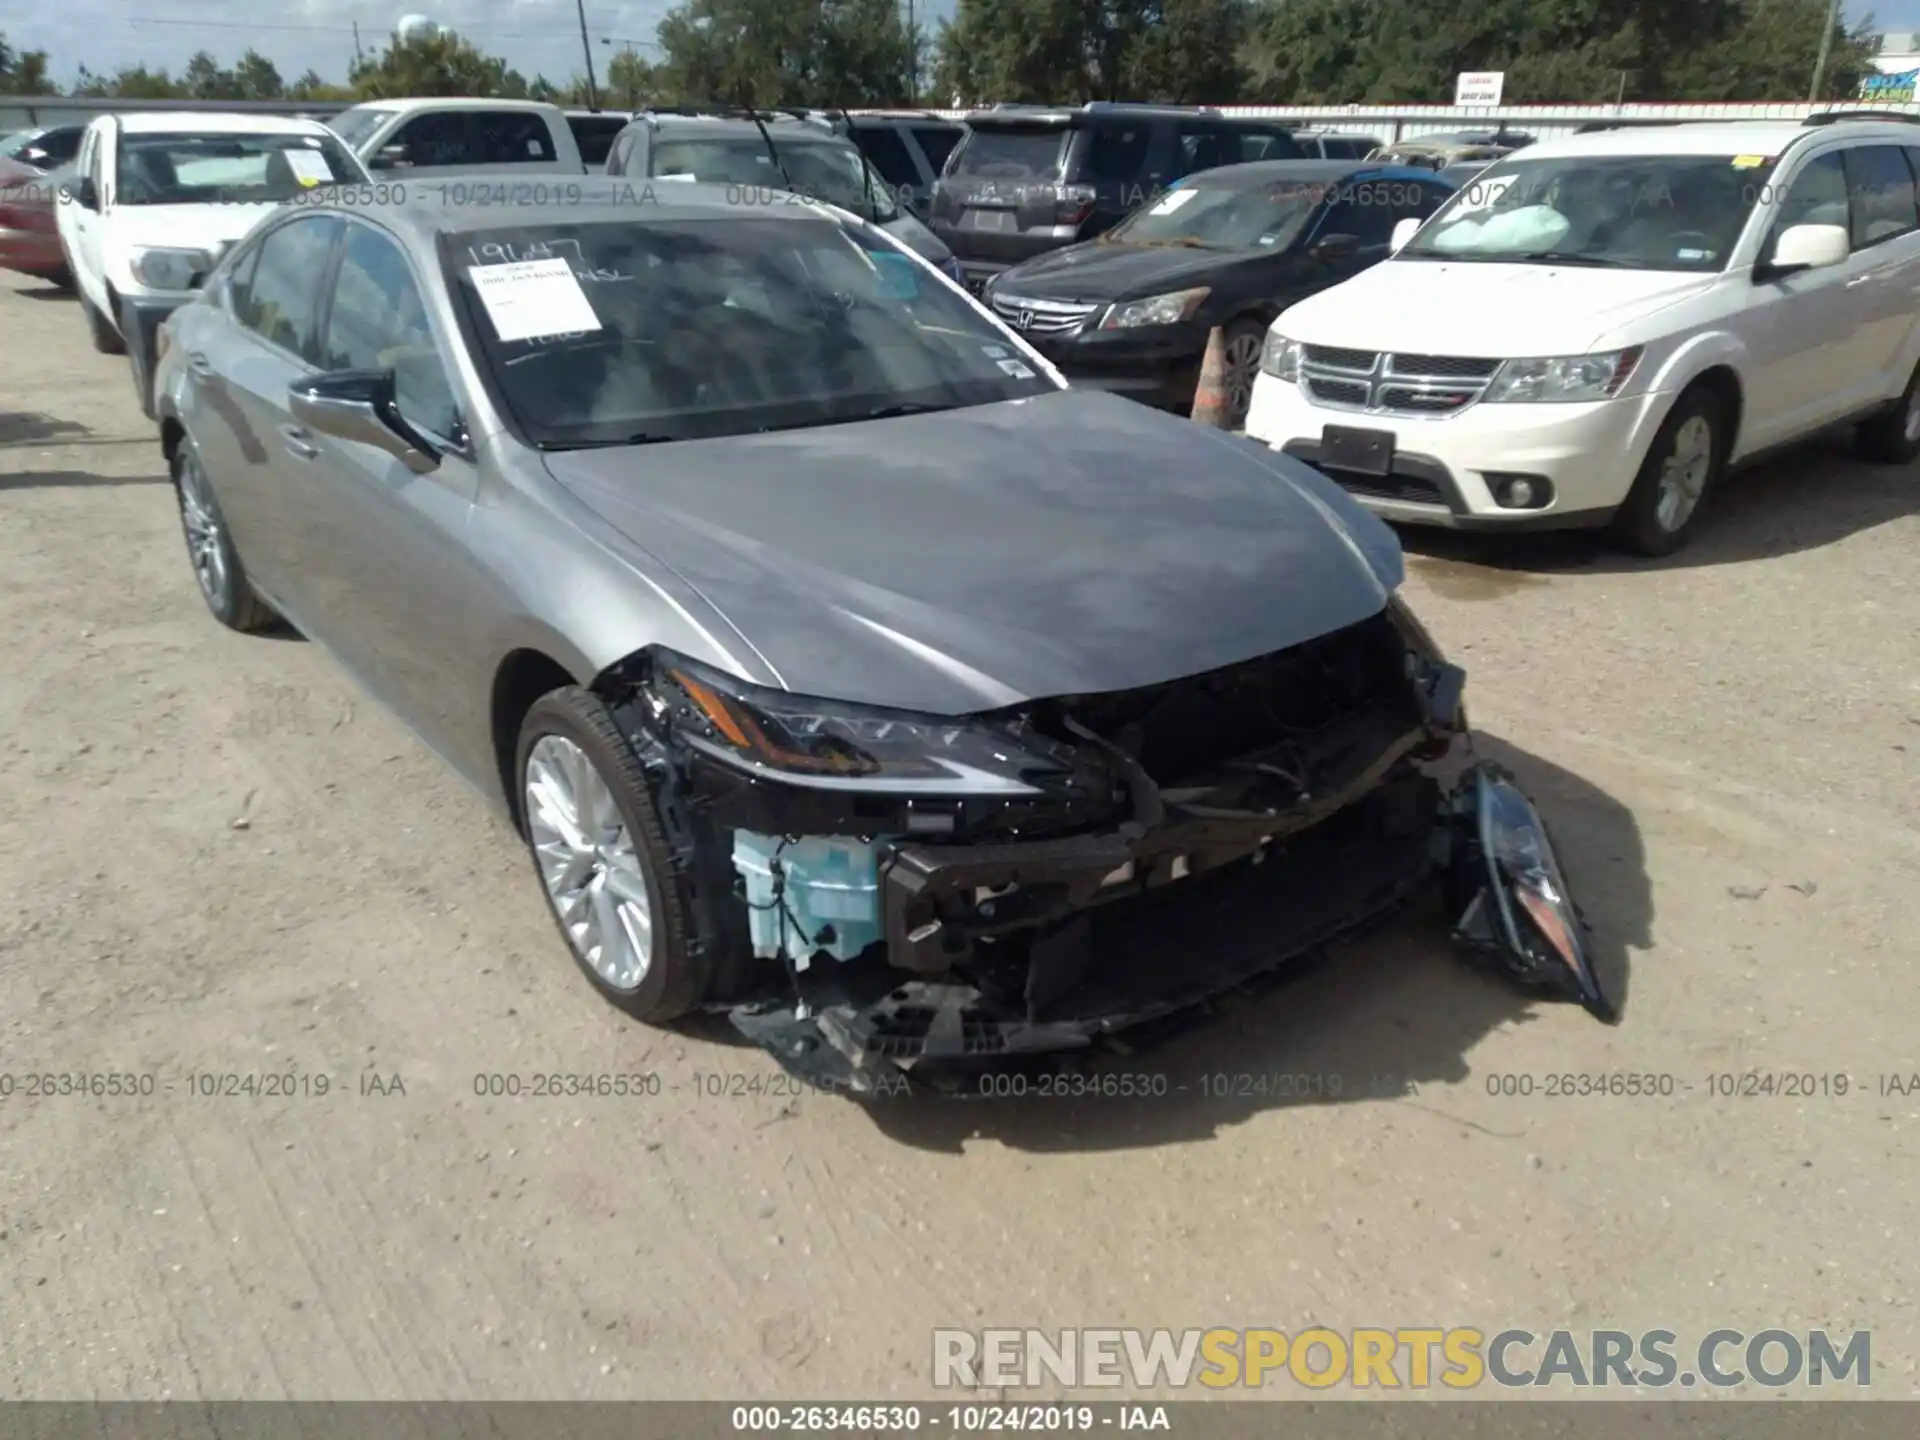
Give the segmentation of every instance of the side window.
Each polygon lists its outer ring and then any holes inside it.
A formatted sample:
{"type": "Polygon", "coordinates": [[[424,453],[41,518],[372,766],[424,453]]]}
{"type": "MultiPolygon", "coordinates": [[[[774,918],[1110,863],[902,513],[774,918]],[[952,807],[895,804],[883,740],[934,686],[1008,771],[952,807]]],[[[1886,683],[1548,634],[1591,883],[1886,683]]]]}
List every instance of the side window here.
{"type": "Polygon", "coordinates": [[[408,165],[427,166],[478,163],[474,156],[465,112],[423,112],[406,121],[387,141],[387,145],[404,147],[408,165]]]}
{"type": "Polygon", "coordinates": [[[1914,175],[1899,147],[1891,145],[1868,145],[1843,151],[1851,213],[1851,244],[1857,250],[1920,228],[1920,212],[1916,211],[1914,175]]]}
{"type": "Polygon", "coordinates": [[[413,423],[439,436],[452,436],[459,428],[456,402],[427,317],[425,301],[402,251],[393,241],[366,225],[355,223],[348,227],[327,319],[320,363],[327,370],[392,370],[399,410],[413,423]]]}
{"type": "Polygon", "coordinates": [[[237,317],[245,317],[253,278],[262,248],[256,244],[237,257],[232,265],[227,290],[227,307],[237,317]]]}
{"type": "Polygon", "coordinates": [[[1341,186],[1336,202],[1319,227],[1319,237],[1341,234],[1355,235],[1360,250],[1387,247],[1394,225],[1405,212],[1396,208],[1396,202],[1404,199],[1404,192],[1394,182],[1375,181],[1341,186]]]}
{"type": "Polygon", "coordinates": [[[312,363],[318,363],[319,347],[316,332],[327,262],[341,222],[326,216],[314,216],[285,223],[261,239],[245,292],[237,297],[235,313],[241,324],[266,340],[312,363]]]}
{"type": "Polygon", "coordinates": [[[468,117],[473,127],[474,163],[506,165],[555,162],[557,153],[547,119],[543,114],[515,111],[475,112],[468,117]]]}
{"type": "Polygon", "coordinates": [[[1176,168],[1181,175],[1199,172],[1237,161],[1240,157],[1236,151],[1230,154],[1228,146],[1232,138],[1213,125],[1186,122],[1176,129],[1176,168]]]}
{"type": "Polygon", "coordinates": [[[964,132],[956,128],[927,126],[914,128],[913,132],[935,174],[940,174],[944,169],[947,160],[957,145],[964,132]]]}
{"type": "Polygon", "coordinates": [[[1452,192],[1445,184],[1416,180],[1390,182],[1386,186],[1392,193],[1393,204],[1392,209],[1394,223],[1406,218],[1425,219],[1432,215],[1452,192]]]}
{"type": "Polygon", "coordinates": [[[896,187],[917,187],[920,179],[917,165],[897,131],[890,126],[877,126],[858,130],[854,137],[860,149],[885,181],[896,187]]]}
{"type": "Polygon", "coordinates": [[[1113,121],[1093,124],[1087,132],[1085,168],[1088,180],[1096,184],[1129,184],[1139,179],[1148,159],[1151,137],[1151,128],[1144,122],[1113,121]]]}
{"type": "Polygon", "coordinates": [[[1791,182],[1774,223],[1770,244],[1786,229],[1800,224],[1826,224],[1849,228],[1849,199],[1845,169],[1839,152],[1830,152],[1814,158],[1791,182]]]}

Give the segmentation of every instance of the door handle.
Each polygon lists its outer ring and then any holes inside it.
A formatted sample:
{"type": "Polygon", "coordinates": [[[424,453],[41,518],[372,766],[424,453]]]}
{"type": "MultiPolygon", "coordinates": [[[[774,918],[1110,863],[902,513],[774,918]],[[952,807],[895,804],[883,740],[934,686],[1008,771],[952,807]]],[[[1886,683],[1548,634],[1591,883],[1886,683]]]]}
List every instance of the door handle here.
{"type": "Polygon", "coordinates": [[[320,452],[317,446],[312,443],[309,432],[296,425],[285,425],[280,427],[278,432],[286,449],[294,455],[304,459],[316,458],[320,452]]]}
{"type": "Polygon", "coordinates": [[[1855,289],[1867,284],[1879,278],[1876,274],[1869,274],[1854,277],[1845,282],[1844,289],[1855,289]]]}
{"type": "Polygon", "coordinates": [[[187,363],[190,370],[197,376],[204,378],[211,377],[213,372],[211,363],[205,354],[200,352],[189,352],[187,356],[187,363]]]}

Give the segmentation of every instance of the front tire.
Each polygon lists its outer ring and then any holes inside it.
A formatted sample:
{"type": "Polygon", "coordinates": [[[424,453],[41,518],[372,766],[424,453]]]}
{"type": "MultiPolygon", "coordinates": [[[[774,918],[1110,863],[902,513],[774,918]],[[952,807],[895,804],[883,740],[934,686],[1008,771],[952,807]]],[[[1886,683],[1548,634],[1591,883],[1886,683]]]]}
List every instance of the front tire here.
{"type": "Polygon", "coordinates": [[[257,633],[273,623],[274,613],[254,592],[191,441],[182,437],[172,458],[172,473],[190,562],[207,607],[224,626],[243,633],[257,633]]]}
{"type": "Polygon", "coordinates": [[[1259,373],[1259,363],[1268,327],[1256,320],[1242,320],[1229,325],[1223,336],[1227,365],[1226,384],[1229,401],[1229,422],[1232,429],[1243,429],[1250,408],[1253,388],[1259,373]]]}
{"type": "Polygon", "coordinates": [[[126,351],[125,341],[113,324],[82,292],[80,302],[88,327],[92,345],[97,352],[109,355],[124,355],[126,351]]]}
{"type": "Polygon", "coordinates": [[[1673,554],[1684,545],[1706,499],[1723,470],[1728,447],[1722,405],[1710,390],[1698,388],[1683,393],[1658,431],[1632,487],[1610,526],[1610,537],[1623,549],[1649,558],[1673,554]]]}
{"type": "Polygon", "coordinates": [[[603,701],[582,687],[568,686],[543,696],[527,711],[517,744],[515,772],[527,843],[549,908],[573,958],[603,997],[644,1022],[660,1025],[692,1011],[705,999],[713,977],[704,950],[692,945],[692,906],[674,876],[669,844],[640,763],[603,701]]]}
{"type": "Polygon", "coordinates": [[[1920,367],[1917,367],[1898,401],[1886,411],[1858,424],[1855,437],[1856,451],[1862,458],[1874,463],[1904,465],[1920,457],[1920,367]]]}

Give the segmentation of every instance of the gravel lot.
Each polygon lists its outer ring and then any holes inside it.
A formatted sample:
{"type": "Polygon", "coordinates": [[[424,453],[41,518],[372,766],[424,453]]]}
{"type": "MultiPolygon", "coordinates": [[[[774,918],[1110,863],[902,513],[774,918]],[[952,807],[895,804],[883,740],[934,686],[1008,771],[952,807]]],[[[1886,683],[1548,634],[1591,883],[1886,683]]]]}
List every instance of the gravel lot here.
{"type": "Polygon", "coordinates": [[[0,1071],[20,1079],[0,1110],[0,1390],[7,1398],[781,1398],[928,1395],[934,1327],[1441,1325],[1664,1329],[1872,1327],[1876,1396],[1916,1393],[1916,1109],[1879,1077],[1920,1071],[1920,474],[1860,467],[1828,445],[1729,484],[1692,550],[1657,565],[1616,560],[1578,537],[1522,546],[1414,538],[1410,596],[1470,679],[1474,722],[1532,785],[1556,827],[1626,1012],[1611,1029],[1571,1006],[1533,1003],[1459,965],[1417,916],[1133,1059],[1185,1089],[1153,1101],[853,1102],[750,1093],[775,1067],[712,1027],[654,1033],[599,1002],[565,958],[510,830],[313,647],[292,636],[245,639],[217,626],[195,592],[153,430],[138,413],[124,361],[92,353],[74,303],[13,276],[0,289],[0,1023],[0,1071]],[[476,1074],[655,1071],[665,1091],[654,1099],[480,1099],[476,1074]],[[331,1079],[326,1097],[192,1096],[188,1076],[288,1070],[331,1079]],[[1708,1076],[1749,1070],[1849,1077],[1847,1095],[1716,1097],[1708,1076]],[[26,1097],[32,1072],[155,1075],[147,1098],[26,1097]],[[1668,1098],[1545,1098],[1549,1074],[1671,1074],[1668,1098]],[[1308,1074],[1340,1096],[1205,1096],[1202,1074],[1308,1074]],[[1501,1075],[1532,1077],[1533,1095],[1491,1095],[1501,1075]]]}

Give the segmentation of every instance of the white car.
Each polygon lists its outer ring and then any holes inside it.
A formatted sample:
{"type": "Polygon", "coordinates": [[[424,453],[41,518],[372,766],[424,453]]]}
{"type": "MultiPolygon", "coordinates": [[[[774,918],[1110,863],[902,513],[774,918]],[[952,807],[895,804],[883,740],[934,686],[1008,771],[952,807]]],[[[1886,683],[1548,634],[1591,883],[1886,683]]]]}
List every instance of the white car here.
{"type": "Polygon", "coordinates": [[[340,139],[317,121],[253,114],[170,112],[105,115],[91,121],[82,139],[67,202],[58,207],[57,228],[95,349],[111,354],[129,353],[137,392],[150,413],[155,337],[161,324],[213,268],[222,252],[278,206],[327,185],[370,183],[367,173],[340,139]]]}
{"type": "Polygon", "coordinates": [[[1248,435],[1320,468],[1387,520],[1468,529],[1607,527],[1624,548],[1653,556],[1676,550],[1726,467],[1849,421],[1867,458],[1901,464],[1920,456],[1920,208],[1920,125],[1826,114],[1804,122],[1682,123],[1543,140],[1487,169],[1425,223],[1401,221],[1392,258],[1285,311],[1269,331],[1247,421],[1248,435]]]}
{"type": "Polygon", "coordinates": [[[466,97],[427,97],[371,102],[344,110],[329,118],[328,126],[350,145],[370,171],[393,171],[392,179],[452,180],[470,175],[527,177],[549,181],[549,190],[530,189],[516,204],[542,204],[548,199],[552,176],[582,176],[588,171],[567,113],[551,103],[466,97]]]}

